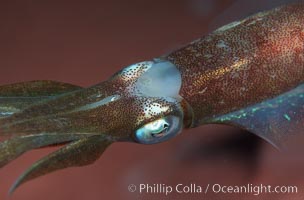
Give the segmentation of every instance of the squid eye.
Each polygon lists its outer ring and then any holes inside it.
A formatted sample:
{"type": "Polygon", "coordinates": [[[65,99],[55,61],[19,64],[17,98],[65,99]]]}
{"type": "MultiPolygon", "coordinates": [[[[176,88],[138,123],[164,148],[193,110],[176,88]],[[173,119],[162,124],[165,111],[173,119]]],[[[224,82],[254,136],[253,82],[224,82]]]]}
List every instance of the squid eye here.
{"type": "Polygon", "coordinates": [[[149,123],[143,126],[136,131],[135,136],[136,140],[140,143],[145,144],[153,144],[157,143],[162,142],[171,138],[178,134],[182,129],[182,122],[179,117],[173,116],[168,116],[164,117],[149,123]]]}

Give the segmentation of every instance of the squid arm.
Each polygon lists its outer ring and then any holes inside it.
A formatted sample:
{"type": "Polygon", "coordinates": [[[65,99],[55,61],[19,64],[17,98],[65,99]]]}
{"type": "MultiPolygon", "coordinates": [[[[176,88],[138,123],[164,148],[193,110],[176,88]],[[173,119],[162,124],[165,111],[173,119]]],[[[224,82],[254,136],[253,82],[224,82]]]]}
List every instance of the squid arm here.
{"type": "Polygon", "coordinates": [[[96,135],[89,137],[80,139],[75,141],[52,153],[33,164],[29,169],[22,174],[10,189],[10,194],[12,194],[15,189],[20,185],[25,182],[53,171],[70,167],[81,166],[88,165],[94,163],[94,161],[98,159],[111,142],[110,142],[101,136],[96,135]]]}
{"type": "Polygon", "coordinates": [[[56,96],[81,89],[81,87],[66,83],[59,82],[55,81],[45,80],[34,81],[24,82],[0,86],[0,117],[7,117],[19,111],[23,110],[31,105],[53,98],[56,96]]]}
{"type": "MultiPolygon", "coordinates": [[[[50,133],[41,133],[39,134],[31,134],[14,137],[0,143],[0,168],[4,166],[24,153],[30,150],[51,145],[72,142],[61,149],[38,162],[22,176],[16,182],[9,192],[12,193],[21,183],[31,179],[35,176],[43,175],[47,170],[50,171],[71,166],[77,166],[89,164],[99,157],[99,156],[109,144],[108,140],[104,140],[101,136],[89,138],[90,134],[64,133],[66,134],[50,133]],[[81,149],[84,155],[82,158],[79,154],[73,157],[72,152],[76,153],[74,148],[81,149]],[[86,155],[91,147],[90,157],[86,155]],[[51,166],[57,166],[51,170],[51,166]]],[[[53,81],[31,81],[29,82],[16,83],[14,84],[0,86],[0,99],[1,117],[7,117],[23,110],[32,105],[47,101],[61,95],[79,90],[81,87],[65,83],[53,81]]]]}

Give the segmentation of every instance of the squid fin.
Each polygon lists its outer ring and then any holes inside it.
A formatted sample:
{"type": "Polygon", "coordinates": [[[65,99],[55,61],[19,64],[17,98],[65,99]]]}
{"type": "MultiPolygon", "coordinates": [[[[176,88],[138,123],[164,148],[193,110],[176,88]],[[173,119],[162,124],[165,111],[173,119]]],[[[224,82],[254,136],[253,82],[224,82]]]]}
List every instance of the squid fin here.
{"type": "Polygon", "coordinates": [[[17,112],[19,112],[26,108],[30,106],[59,95],[81,89],[81,87],[77,86],[71,84],[45,80],[46,81],[34,81],[18,83],[7,85],[0,86],[0,118],[8,117],[17,112]]]}
{"type": "Polygon", "coordinates": [[[72,134],[44,133],[40,133],[42,134],[32,135],[20,136],[9,139],[0,143],[0,168],[1,168],[27,151],[34,149],[43,147],[56,144],[60,144],[76,140],[78,140],[84,137],[88,137],[88,134],[72,134]]]}
{"type": "Polygon", "coordinates": [[[91,164],[99,158],[104,151],[112,142],[100,135],[95,135],[90,137],[89,137],[78,140],[71,143],[56,151],[41,159],[35,163],[19,177],[10,190],[9,194],[11,194],[22,184],[28,181],[38,177],[52,172],[58,170],[70,167],[83,166],[91,164]]]}
{"type": "Polygon", "coordinates": [[[210,123],[219,123],[231,125],[240,127],[261,137],[280,149],[288,148],[290,141],[300,136],[301,133],[304,137],[304,83],[296,88],[289,91],[275,98],[267,100],[249,107],[245,108],[241,110],[226,114],[222,116],[216,117],[212,119],[210,123]]]}

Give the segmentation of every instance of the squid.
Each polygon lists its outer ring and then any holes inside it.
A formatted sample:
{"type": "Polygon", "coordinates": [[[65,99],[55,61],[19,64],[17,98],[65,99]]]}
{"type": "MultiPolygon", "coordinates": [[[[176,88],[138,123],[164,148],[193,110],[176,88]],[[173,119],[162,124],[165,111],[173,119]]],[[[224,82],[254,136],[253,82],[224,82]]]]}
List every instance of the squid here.
{"type": "Polygon", "coordinates": [[[144,144],[153,144],[166,141],[185,130],[207,124],[224,124],[238,127],[248,131],[264,139],[279,149],[287,149],[291,138],[299,137],[304,131],[304,3],[297,3],[282,6],[271,10],[258,13],[241,20],[230,23],[199,39],[192,42],[177,50],[154,59],[133,64],[124,68],[105,81],[87,88],[54,81],[32,81],[0,86],[0,134],[3,139],[0,145],[0,167],[4,166],[24,153],[31,150],[54,145],[62,145],[60,149],[39,160],[23,173],[12,186],[11,193],[22,184],[35,178],[64,168],[89,165],[99,158],[108,146],[114,142],[134,142],[144,144]]]}

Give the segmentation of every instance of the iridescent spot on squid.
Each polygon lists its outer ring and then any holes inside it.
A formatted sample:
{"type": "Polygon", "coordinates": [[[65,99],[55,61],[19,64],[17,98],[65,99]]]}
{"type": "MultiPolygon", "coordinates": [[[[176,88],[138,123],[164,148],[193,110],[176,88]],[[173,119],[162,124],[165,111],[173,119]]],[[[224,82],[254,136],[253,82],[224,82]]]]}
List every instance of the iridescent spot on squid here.
{"type": "Polygon", "coordinates": [[[83,111],[95,109],[96,108],[107,104],[117,100],[120,98],[120,95],[113,95],[108,97],[107,97],[96,102],[85,105],[74,110],[73,112],[83,111]]]}
{"type": "Polygon", "coordinates": [[[179,71],[174,64],[168,61],[162,61],[158,62],[154,62],[148,70],[140,76],[136,82],[135,87],[138,94],[135,95],[150,97],[179,97],[179,92],[182,84],[181,75],[179,71]]]}
{"type": "Polygon", "coordinates": [[[290,116],[288,114],[284,114],[284,116],[289,122],[291,120],[290,116]]]}

